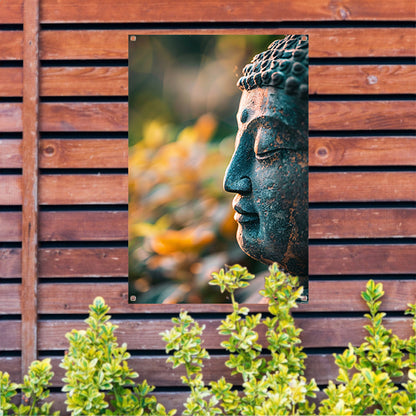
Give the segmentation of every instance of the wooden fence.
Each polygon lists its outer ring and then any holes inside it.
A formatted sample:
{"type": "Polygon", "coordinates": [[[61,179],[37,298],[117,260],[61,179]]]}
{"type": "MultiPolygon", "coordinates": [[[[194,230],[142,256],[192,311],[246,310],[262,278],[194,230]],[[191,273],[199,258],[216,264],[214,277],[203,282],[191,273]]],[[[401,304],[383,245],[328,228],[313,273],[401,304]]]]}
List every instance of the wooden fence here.
{"type": "MultiPolygon", "coordinates": [[[[155,306],[127,305],[127,66],[128,34],[199,33],[231,33],[310,34],[310,302],[295,313],[297,324],[303,328],[303,345],[309,353],[307,375],[323,385],[337,376],[331,353],[348,344],[362,342],[365,306],[359,295],[370,277],[383,282],[386,293],[383,304],[387,325],[403,337],[411,333],[410,320],[403,315],[406,305],[416,299],[416,152],[414,95],[416,91],[414,5],[411,0],[388,2],[368,0],[258,1],[254,2],[205,0],[184,1],[102,0],[11,0],[0,2],[0,367],[18,381],[33,358],[51,356],[54,366],[54,397],[61,409],[65,398],[60,389],[63,372],[57,365],[68,345],[64,336],[71,328],[82,328],[87,308],[97,294],[103,296],[111,308],[120,342],[127,342],[132,355],[131,366],[156,387],[158,396],[169,408],[180,405],[185,394],[178,373],[165,364],[164,346],[158,333],[170,326],[170,319],[179,309],[174,306],[155,306]]],[[[205,346],[216,353],[206,367],[207,379],[215,379],[225,372],[224,357],[215,330],[228,307],[201,305],[188,307],[207,327],[205,346]]]]}

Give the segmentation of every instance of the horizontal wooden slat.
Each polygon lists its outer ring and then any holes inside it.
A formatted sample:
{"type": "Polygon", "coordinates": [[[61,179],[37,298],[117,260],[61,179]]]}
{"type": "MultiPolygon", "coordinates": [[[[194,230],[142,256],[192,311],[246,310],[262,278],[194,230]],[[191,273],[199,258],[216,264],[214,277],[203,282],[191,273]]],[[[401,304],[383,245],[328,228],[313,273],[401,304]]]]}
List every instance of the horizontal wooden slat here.
{"type": "MultiPolygon", "coordinates": [[[[358,245],[354,244],[348,245],[310,245],[309,250],[309,274],[314,275],[367,274],[409,274],[416,273],[415,254],[416,246],[412,244],[364,244],[358,245]]],[[[127,248],[83,248],[71,249],[41,249],[39,256],[39,277],[127,277],[128,257],[127,248]]],[[[6,278],[19,277],[21,273],[20,258],[20,249],[0,249],[0,277],[6,278]]]]}
{"type": "MultiPolygon", "coordinates": [[[[350,341],[353,345],[359,345],[364,339],[366,332],[363,327],[369,321],[364,318],[296,318],[295,322],[297,326],[303,329],[301,336],[304,348],[339,347],[346,347],[350,341]]],[[[121,321],[114,319],[113,323],[120,326],[116,332],[120,344],[126,342],[129,348],[133,350],[162,350],[166,347],[159,334],[172,326],[171,321],[158,319],[121,321]]],[[[49,320],[39,322],[39,350],[63,350],[68,348],[68,342],[64,334],[75,328],[81,329],[86,327],[82,321],[70,320],[49,320]]],[[[203,336],[205,348],[214,349],[220,349],[220,342],[227,338],[218,336],[216,328],[221,324],[218,319],[197,320],[202,325],[207,325],[203,336]]],[[[411,318],[385,318],[384,322],[387,328],[391,329],[400,337],[406,338],[412,335],[411,318]]],[[[259,328],[260,342],[264,343],[264,326],[259,328]]]]}
{"type": "MultiPolygon", "coordinates": [[[[102,296],[111,308],[111,313],[155,312],[170,313],[178,313],[184,305],[148,305],[128,304],[128,288],[126,283],[48,283],[39,285],[39,313],[54,314],[64,312],[70,314],[85,313],[97,295],[102,296]]],[[[365,289],[366,281],[362,280],[358,281],[318,281],[310,280],[309,285],[310,298],[308,304],[300,304],[298,311],[303,312],[364,312],[368,309],[361,297],[361,292],[365,289]]],[[[382,300],[381,311],[403,311],[407,309],[407,303],[416,303],[416,280],[396,280],[382,281],[385,294],[382,300]]],[[[205,304],[201,305],[187,304],[187,310],[194,312],[232,312],[232,306],[227,304],[217,305],[205,304]]],[[[258,307],[251,307],[252,310],[258,310],[258,307]]],[[[266,305],[262,305],[264,310],[266,305]]]]}
{"type": "MultiPolygon", "coordinates": [[[[318,202],[393,201],[416,201],[416,189],[414,185],[416,178],[416,172],[314,172],[309,175],[309,202],[318,202]]],[[[71,175],[43,175],[40,179],[40,205],[91,204],[127,204],[127,175],[118,174],[92,175],[71,175]]],[[[0,205],[21,205],[21,177],[17,175],[5,175],[0,183],[0,205]]]]}
{"type": "Polygon", "coordinates": [[[408,208],[402,208],[390,209],[386,208],[362,209],[313,209],[309,210],[309,235],[311,239],[328,238],[391,238],[416,237],[416,209],[408,208]]]}
{"type": "Polygon", "coordinates": [[[361,274],[409,274],[416,273],[416,264],[415,259],[416,245],[408,244],[400,244],[396,245],[386,244],[379,244],[371,245],[345,245],[323,246],[313,245],[309,247],[309,274],[314,275],[361,274]]]}
{"type": "MultiPolygon", "coordinates": [[[[416,93],[416,73],[414,65],[311,65],[309,75],[310,79],[309,94],[406,94],[416,93]]],[[[128,67],[46,67],[41,69],[40,96],[98,96],[127,95],[128,89],[128,67]]],[[[0,96],[22,96],[22,73],[21,68],[0,68],[0,96]]]]}
{"type": "Polygon", "coordinates": [[[85,96],[109,96],[113,95],[122,96],[128,94],[128,67],[47,67],[41,69],[40,92],[40,96],[76,96],[80,95],[85,96]]]}
{"type": "Polygon", "coordinates": [[[22,103],[0,103],[0,132],[22,132],[22,103]]]}
{"type": "Polygon", "coordinates": [[[22,60],[23,56],[23,31],[14,31],[0,30],[0,59],[5,60],[22,60]]]}
{"type": "Polygon", "coordinates": [[[74,140],[66,139],[62,140],[56,139],[42,139],[40,143],[40,168],[127,168],[128,152],[128,144],[126,139],[86,139],[74,140]]]}
{"type": "MultiPolygon", "coordinates": [[[[301,334],[302,345],[306,348],[339,347],[346,347],[350,341],[354,345],[358,345],[363,342],[366,332],[363,326],[367,324],[368,320],[364,318],[295,318],[295,324],[303,330],[301,334]]],[[[112,322],[119,327],[115,333],[120,344],[126,342],[130,350],[163,350],[165,346],[159,333],[172,327],[170,320],[154,319],[124,321],[113,318],[112,322]]],[[[39,325],[39,341],[38,346],[39,350],[64,350],[68,348],[68,342],[64,335],[74,329],[84,329],[86,325],[82,320],[40,320],[39,325]]],[[[0,332],[9,336],[0,338],[0,351],[20,350],[20,321],[5,320],[0,322],[0,332]]],[[[197,320],[202,325],[206,326],[203,337],[205,348],[214,349],[221,348],[220,343],[226,337],[219,337],[216,329],[220,324],[221,320],[211,319],[197,320]]],[[[407,317],[399,318],[384,318],[384,325],[402,338],[407,338],[412,335],[411,318],[407,317]]],[[[264,342],[265,326],[259,327],[260,343],[264,342]]]]}
{"type": "Polygon", "coordinates": [[[1,140],[0,138],[0,169],[9,168],[22,168],[22,157],[21,150],[22,152],[21,145],[22,141],[18,139],[13,139],[1,140]]]}
{"type": "Polygon", "coordinates": [[[414,65],[319,65],[317,66],[311,65],[309,73],[309,94],[405,94],[416,93],[416,73],[414,65]]]}
{"type": "Polygon", "coordinates": [[[309,189],[309,202],[349,201],[416,201],[416,172],[315,172],[310,174],[309,189]]]}
{"type": "MultiPolygon", "coordinates": [[[[309,56],[313,58],[323,57],[411,57],[415,54],[414,45],[416,38],[416,31],[412,28],[364,28],[320,29],[312,28],[306,29],[301,27],[294,29],[188,29],[175,30],[175,34],[242,34],[246,33],[255,34],[309,34],[310,39],[309,56]]],[[[40,53],[41,59],[49,60],[60,59],[128,59],[128,35],[133,33],[140,34],[173,34],[171,29],[154,30],[53,30],[43,31],[40,35],[40,53]]]]}
{"type": "Polygon", "coordinates": [[[15,351],[21,349],[21,322],[17,320],[0,320],[0,334],[7,334],[7,336],[0,336],[0,351],[15,351]]]}
{"type": "Polygon", "coordinates": [[[311,137],[309,140],[309,165],[314,166],[416,166],[416,137],[338,137],[334,138],[328,137],[311,137]]]}
{"type": "Polygon", "coordinates": [[[21,284],[0,284],[0,304],[1,306],[0,311],[0,315],[17,314],[21,314],[21,284]]]}
{"type": "Polygon", "coordinates": [[[275,22],[284,21],[303,21],[316,20],[320,21],[345,20],[373,21],[410,20],[414,19],[414,10],[413,3],[409,0],[397,0],[393,9],[389,3],[381,3],[374,0],[345,0],[342,4],[330,2],[326,0],[314,0],[313,7],[303,0],[294,0],[288,3],[259,0],[255,3],[255,8],[252,3],[229,0],[225,3],[213,0],[208,1],[196,0],[191,3],[184,0],[177,0],[174,7],[168,2],[153,3],[151,8],[147,3],[133,0],[125,0],[121,8],[115,0],[90,0],[87,5],[79,0],[64,0],[57,3],[53,0],[44,0],[41,4],[41,23],[76,22],[92,22],[96,23],[119,22],[189,22],[212,21],[222,22],[239,21],[243,22],[252,21],[262,22],[267,21],[275,22]]]}
{"type": "MultiPolygon", "coordinates": [[[[406,208],[382,208],[368,209],[363,208],[359,209],[313,209],[309,211],[309,238],[314,239],[363,238],[403,238],[416,237],[416,209],[406,208]]],[[[50,212],[40,212],[40,220],[39,237],[40,241],[110,241],[127,240],[127,212],[105,211],[106,212],[86,211],[50,212]],[[81,224],[75,228],[73,224],[81,224]]],[[[0,242],[16,242],[21,241],[21,212],[0,212],[0,242]]]]}
{"type": "Polygon", "coordinates": [[[0,67],[0,97],[21,97],[22,93],[23,73],[22,68],[4,67],[0,67]]]}
{"type": "Polygon", "coordinates": [[[398,129],[414,129],[414,122],[416,114],[416,107],[412,101],[389,101],[315,101],[309,102],[309,130],[373,130],[381,129],[385,130],[398,129]]]}
{"type": "MultiPolygon", "coordinates": [[[[388,101],[312,101],[309,106],[309,130],[357,130],[380,129],[386,130],[397,129],[413,129],[416,114],[414,102],[405,100],[401,101],[393,100],[388,101]]],[[[45,131],[127,131],[128,124],[127,120],[128,108],[128,103],[41,103],[40,108],[40,130],[45,131]]],[[[21,131],[21,103],[0,103],[0,123],[4,132],[16,132],[21,131]]]]}
{"type": "Polygon", "coordinates": [[[10,0],[8,1],[4,1],[0,2],[0,24],[19,23],[23,23],[23,0],[10,0]]]}
{"type": "Polygon", "coordinates": [[[44,103],[40,105],[40,131],[127,131],[128,123],[128,103],[44,103]]]}
{"type": "MultiPolygon", "coordinates": [[[[309,166],[416,166],[416,137],[400,137],[309,137],[309,166]]],[[[128,153],[127,140],[123,139],[42,139],[40,149],[40,168],[128,168],[128,153]]],[[[0,168],[22,168],[21,153],[21,140],[0,140],[0,168]]]]}

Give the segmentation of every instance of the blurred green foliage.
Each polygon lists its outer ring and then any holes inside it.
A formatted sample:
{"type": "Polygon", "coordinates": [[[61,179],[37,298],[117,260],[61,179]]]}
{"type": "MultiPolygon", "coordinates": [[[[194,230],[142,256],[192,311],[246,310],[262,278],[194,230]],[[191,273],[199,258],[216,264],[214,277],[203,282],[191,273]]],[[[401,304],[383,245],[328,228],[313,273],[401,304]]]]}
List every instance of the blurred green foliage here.
{"type": "Polygon", "coordinates": [[[236,227],[231,206],[233,196],[223,190],[222,183],[225,170],[233,152],[236,129],[235,117],[240,96],[236,83],[244,66],[256,54],[266,49],[277,36],[233,36],[174,35],[168,36],[137,36],[129,41],[129,293],[131,303],[191,303],[224,302],[226,295],[219,294],[207,285],[212,272],[227,264],[242,263],[257,272],[266,268],[251,260],[240,250],[235,240],[236,227]]]}

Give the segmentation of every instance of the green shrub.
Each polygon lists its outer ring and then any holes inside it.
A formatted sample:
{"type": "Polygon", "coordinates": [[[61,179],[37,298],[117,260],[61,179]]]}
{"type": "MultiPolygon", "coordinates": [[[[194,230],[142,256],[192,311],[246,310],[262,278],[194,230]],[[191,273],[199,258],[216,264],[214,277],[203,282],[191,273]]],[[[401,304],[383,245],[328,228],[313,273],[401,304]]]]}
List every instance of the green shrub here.
{"type": "MultiPolygon", "coordinates": [[[[181,379],[190,389],[183,415],[306,415],[317,414],[314,403],[309,402],[318,389],[314,380],[307,381],[304,376],[306,354],[302,350],[299,337],[301,329],[296,328],[290,310],[297,307],[296,301],[302,293],[302,288],[297,288],[297,278],[280,273],[276,265],[272,265],[261,294],[267,299],[269,315],[264,319],[260,314],[251,314],[248,308],[238,304],[235,299],[235,291],[248,285],[253,276],[243,267],[236,265],[213,274],[212,284],[230,295],[233,310],[222,322],[218,329],[218,333],[227,337],[221,344],[230,354],[226,364],[232,375],[240,374],[243,388],[235,387],[223,377],[206,385],[202,373],[204,360],[209,359],[209,353],[203,348],[201,338],[204,329],[185,311],[172,320],[175,326],[161,334],[166,343],[166,352],[174,352],[168,359],[174,368],[184,365],[187,374],[181,379]],[[259,344],[258,328],[265,324],[266,345],[259,344]]],[[[320,415],[354,415],[363,414],[386,415],[416,415],[416,334],[404,341],[383,326],[384,313],[379,312],[383,290],[382,284],[369,280],[362,296],[369,308],[367,331],[368,335],[359,347],[350,346],[341,354],[334,354],[339,373],[336,383],[330,381],[318,409],[320,415]],[[398,378],[406,375],[406,381],[398,387],[398,378]]],[[[134,379],[139,376],[128,367],[127,361],[130,356],[125,345],[119,346],[113,331],[118,327],[110,322],[109,308],[101,297],[97,297],[91,306],[86,330],[73,330],[66,335],[71,345],[61,364],[66,371],[63,390],[67,392],[67,409],[74,415],[174,415],[175,409],[169,412],[150,394],[153,389],[146,381],[136,385],[134,379]]],[[[49,396],[48,386],[53,375],[49,359],[33,362],[22,384],[10,383],[9,374],[0,372],[0,415],[60,415],[51,412],[52,402],[44,402],[49,396]],[[17,406],[11,400],[21,390],[24,404],[17,406]]],[[[413,328],[416,333],[416,305],[410,305],[408,313],[413,315],[413,328]]]]}
{"type": "Polygon", "coordinates": [[[90,313],[86,321],[89,327],[85,330],[73,330],[66,335],[70,345],[69,349],[60,366],[67,370],[65,375],[63,391],[67,392],[67,408],[74,416],[86,414],[101,415],[167,415],[164,407],[156,401],[155,397],[147,395],[155,388],[148,385],[146,381],[136,386],[133,380],[139,376],[128,367],[127,360],[130,356],[126,343],[119,347],[114,332],[117,326],[109,322],[110,317],[108,314],[109,308],[101,297],[97,297],[90,307],[90,313]]]}
{"type": "Polygon", "coordinates": [[[50,380],[53,376],[52,368],[50,363],[50,359],[45,359],[41,361],[34,361],[29,368],[28,374],[24,376],[24,380],[22,384],[11,383],[9,380],[9,374],[0,371],[0,416],[11,414],[22,416],[24,415],[51,416],[49,415],[58,416],[60,412],[58,411],[52,413],[50,410],[53,402],[43,402],[40,407],[38,405],[40,401],[43,401],[49,397],[49,392],[48,388],[50,380]],[[24,404],[17,406],[11,402],[11,398],[16,395],[18,389],[21,389],[24,404]]]}

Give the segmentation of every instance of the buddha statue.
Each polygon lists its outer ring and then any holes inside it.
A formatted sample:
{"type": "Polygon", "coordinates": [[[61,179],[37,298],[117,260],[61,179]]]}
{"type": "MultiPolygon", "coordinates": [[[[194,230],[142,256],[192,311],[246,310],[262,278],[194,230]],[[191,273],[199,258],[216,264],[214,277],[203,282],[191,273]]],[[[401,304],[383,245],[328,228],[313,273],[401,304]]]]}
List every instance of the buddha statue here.
{"type": "Polygon", "coordinates": [[[237,240],[242,250],[249,256],[266,264],[277,262],[281,270],[300,277],[300,284],[307,288],[308,264],[308,36],[290,35],[281,40],[274,41],[267,50],[257,55],[253,59],[243,70],[243,75],[238,81],[237,86],[243,91],[237,115],[238,130],[235,142],[235,150],[225,174],[224,187],[227,192],[236,193],[232,204],[235,211],[235,219],[238,224],[237,240]]]}

